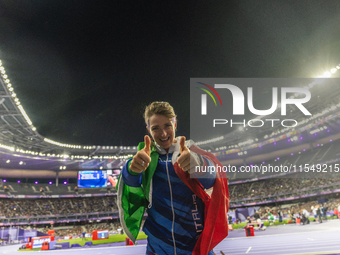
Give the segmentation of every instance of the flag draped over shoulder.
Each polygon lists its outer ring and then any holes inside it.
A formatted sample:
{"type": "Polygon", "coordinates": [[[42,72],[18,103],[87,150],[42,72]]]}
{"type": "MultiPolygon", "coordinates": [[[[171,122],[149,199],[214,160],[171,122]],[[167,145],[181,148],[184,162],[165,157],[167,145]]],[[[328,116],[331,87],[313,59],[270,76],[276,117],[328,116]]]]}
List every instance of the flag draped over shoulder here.
{"type": "Polygon", "coordinates": [[[222,171],[217,171],[219,165],[219,170],[224,168],[214,155],[203,150],[193,145],[190,150],[208,159],[214,164],[216,171],[216,177],[211,197],[205,192],[203,186],[198,182],[196,178],[191,178],[188,172],[184,172],[175,162],[174,167],[176,173],[183,182],[199,197],[200,197],[205,204],[205,217],[204,228],[195,246],[192,255],[206,255],[219,243],[228,235],[228,223],[227,214],[229,207],[229,198],[228,183],[226,173],[222,171]]]}
{"type": "MultiPolygon", "coordinates": [[[[148,205],[148,201],[152,192],[150,186],[152,183],[152,178],[157,166],[158,160],[159,155],[154,147],[151,150],[151,161],[147,170],[143,172],[142,177],[142,185],[139,187],[131,187],[125,184],[123,180],[121,174],[116,186],[117,194],[117,203],[119,211],[119,215],[120,221],[124,231],[129,238],[135,243],[141,227],[145,209],[148,205]]],[[[138,151],[144,147],[144,142],[141,142],[138,146],[138,151]]],[[[130,167],[131,161],[128,163],[128,167],[130,167]]]]}

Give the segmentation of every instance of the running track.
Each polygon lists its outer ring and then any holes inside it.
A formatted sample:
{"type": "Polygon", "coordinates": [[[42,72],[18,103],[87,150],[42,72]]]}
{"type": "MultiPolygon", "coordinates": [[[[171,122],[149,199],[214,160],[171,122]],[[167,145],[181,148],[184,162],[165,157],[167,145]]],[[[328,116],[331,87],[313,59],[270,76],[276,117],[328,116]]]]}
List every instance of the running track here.
{"type": "MultiPolygon", "coordinates": [[[[220,255],[222,250],[225,254],[230,254],[234,255],[243,254],[272,255],[287,254],[340,254],[340,220],[331,220],[321,224],[313,223],[304,226],[300,225],[292,225],[274,226],[270,227],[265,231],[255,231],[255,237],[245,237],[245,230],[231,230],[229,236],[214,249],[215,255],[220,255]]],[[[55,250],[45,251],[49,255],[71,255],[75,254],[88,255],[145,255],[145,245],[138,245],[127,247],[109,247],[87,248],[77,248],[61,250],[55,250]]],[[[0,254],[19,254],[24,255],[18,249],[20,245],[13,245],[11,246],[0,247],[0,254]]],[[[43,251],[31,251],[28,255],[42,254],[43,251]]]]}

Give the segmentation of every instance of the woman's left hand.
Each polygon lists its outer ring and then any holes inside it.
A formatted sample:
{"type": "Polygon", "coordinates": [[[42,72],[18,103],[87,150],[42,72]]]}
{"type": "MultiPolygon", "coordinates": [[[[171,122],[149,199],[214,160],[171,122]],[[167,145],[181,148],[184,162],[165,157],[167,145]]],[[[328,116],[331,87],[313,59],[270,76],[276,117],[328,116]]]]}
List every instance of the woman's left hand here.
{"type": "Polygon", "coordinates": [[[178,157],[177,162],[180,168],[182,168],[182,170],[191,173],[195,172],[196,166],[200,166],[199,162],[192,156],[190,150],[186,147],[185,143],[186,139],[183,135],[180,140],[180,156],[178,157]]]}

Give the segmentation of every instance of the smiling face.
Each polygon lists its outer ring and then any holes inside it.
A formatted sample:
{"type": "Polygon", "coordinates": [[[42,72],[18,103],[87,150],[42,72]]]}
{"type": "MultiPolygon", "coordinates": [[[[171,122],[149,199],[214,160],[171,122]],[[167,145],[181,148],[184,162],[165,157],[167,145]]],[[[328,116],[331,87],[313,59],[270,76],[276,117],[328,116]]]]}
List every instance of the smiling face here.
{"type": "Polygon", "coordinates": [[[153,114],[149,119],[147,128],[154,140],[158,145],[167,151],[175,140],[175,129],[177,124],[175,120],[171,119],[170,120],[167,116],[158,114],[153,114]]]}

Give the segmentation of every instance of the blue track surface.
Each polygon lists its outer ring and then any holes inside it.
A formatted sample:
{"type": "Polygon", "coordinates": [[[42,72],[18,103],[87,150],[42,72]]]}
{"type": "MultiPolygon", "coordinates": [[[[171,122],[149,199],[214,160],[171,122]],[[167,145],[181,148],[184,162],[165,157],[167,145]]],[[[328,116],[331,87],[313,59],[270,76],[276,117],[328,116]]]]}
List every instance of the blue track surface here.
{"type": "MultiPolygon", "coordinates": [[[[270,227],[265,231],[255,231],[255,237],[245,237],[245,232],[243,229],[239,230],[230,231],[229,237],[220,243],[214,250],[217,255],[222,251],[226,254],[257,254],[262,255],[291,254],[340,254],[340,220],[331,220],[321,224],[313,223],[309,225],[292,225],[274,226],[270,227]]],[[[124,246],[120,247],[75,248],[66,250],[57,250],[45,251],[49,255],[69,255],[73,254],[90,255],[100,254],[107,255],[140,255],[145,254],[145,250],[146,244],[127,247],[124,246]]],[[[18,251],[19,245],[15,245],[0,248],[0,254],[26,254],[31,255],[44,253],[44,251],[33,251],[28,253],[18,251]]]]}

